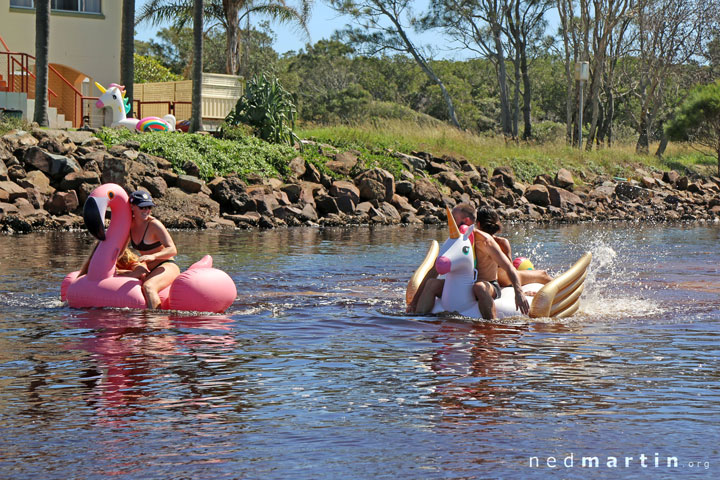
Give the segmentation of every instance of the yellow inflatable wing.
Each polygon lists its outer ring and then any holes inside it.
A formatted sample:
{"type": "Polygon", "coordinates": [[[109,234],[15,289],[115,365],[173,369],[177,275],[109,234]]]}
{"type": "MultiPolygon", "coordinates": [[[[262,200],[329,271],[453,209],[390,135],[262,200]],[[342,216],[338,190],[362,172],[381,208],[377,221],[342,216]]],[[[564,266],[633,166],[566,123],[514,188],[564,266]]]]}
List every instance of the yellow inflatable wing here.
{"type": "Polygon", "coordinates": [[[420,285],[434,265],[434,264],[439,252],[439,245],[437,241],[432,240],[427,255],[421,264],[412,276],[408,283],[406,291],[406,305],[410,305],[414,298],[420,285]]]}
{"type": "Polygon", "coordinates": [[[591,252],[587,252],[569,269],[542,287],[533,298],[529,314],[531,318],[550,317],[566,318],[575,313],[579,307],[579,298],[584,289],[584,283],[592,256],[591,252]]]}

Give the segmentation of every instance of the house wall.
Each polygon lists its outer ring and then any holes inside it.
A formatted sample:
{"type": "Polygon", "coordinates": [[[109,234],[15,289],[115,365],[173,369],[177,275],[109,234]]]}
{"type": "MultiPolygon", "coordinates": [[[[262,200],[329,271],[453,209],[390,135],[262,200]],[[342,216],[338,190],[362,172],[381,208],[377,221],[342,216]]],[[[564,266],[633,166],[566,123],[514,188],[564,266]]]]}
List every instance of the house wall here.
{"type": "MultiPolygon", "coordinates": [[[[102,15],[59,12],[51,12],[50,29],[49,63],[64,65],[84,74],[103,85],[120,82],[120,51],[122,12],[122,0],[102,0],[102,15]]],[[[0,34],[11,51],[27,53],[35,56],[35,20],[34,9],[10,8],[10,0],[0,0],[0,34]]],[[[100,94],[93,87],[92,96],[100,94]]]]}

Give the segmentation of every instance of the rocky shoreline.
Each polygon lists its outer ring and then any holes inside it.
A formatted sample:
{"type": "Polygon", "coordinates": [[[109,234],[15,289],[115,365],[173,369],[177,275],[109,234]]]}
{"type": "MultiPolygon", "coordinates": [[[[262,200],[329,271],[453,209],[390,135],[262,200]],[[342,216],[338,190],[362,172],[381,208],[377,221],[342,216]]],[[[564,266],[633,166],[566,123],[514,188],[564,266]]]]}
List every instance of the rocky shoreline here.
{"type": "Polygon", "coordinates": [[[153,213],[169,228],[193,229],[216,228],[271,228],[289,226],[333,226],[379,224],[437,224],[445,222],[445,205],[452,206],[460,202],[471,202],[496,208],[503,219],[510,222],[568,223],[613,221],[692,222],[720,222],[720,178],[682,175],[675,171],[653,172],[636,169],[636,180],[601,177],[585,178],[578,184],[569,170],[561,169],[553,175],[539,175],[530,186],[518,181],[509,167],[497,167],[492,173],[465,160],[416,152],[411,155],[394,152],[404,167],[398,179],[382,168],[360,169],[360,152],[340,151],[328,145],[317,145],[327,160],[326,166],[335,176],[324,174],[313,164],[298,156],[289,163],[291,174],[285,181],[273,178],[250,177],[243,180],[235,176],[218,177],[208,182],[199,179],[196,166],[188,162],[183,167],[186,174],[176,175],[167,160],[138,151],[139,143],[131,141],[108,149],[92,132],[34,129],[30,132],[14,130],[0,137],[0,231],[7,233],[25,233],[44,230],[83,230],[82,208],[89,193],[101,183],[117,183],[128,190],[145,189],[153,195],[158,206],[153,213]]]}

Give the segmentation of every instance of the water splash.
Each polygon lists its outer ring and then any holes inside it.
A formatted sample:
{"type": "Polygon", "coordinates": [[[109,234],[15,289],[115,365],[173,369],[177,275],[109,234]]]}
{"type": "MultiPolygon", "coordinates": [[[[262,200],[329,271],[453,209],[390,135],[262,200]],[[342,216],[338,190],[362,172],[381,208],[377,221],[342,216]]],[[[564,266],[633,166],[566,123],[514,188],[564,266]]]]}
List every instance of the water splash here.
{"type": "Polygon", "coordinates": [[[630,259],[620,254],[611,246],[605,243],[604,239],[598,237],[592,243],[589,249],[593,256],[588,272],[580,306],[579,313],[593,317],[598,316],[605,318],[617,318],[654,316],[664,312],[664,308],[655,300],[651,298],[645,298],[633,292],[633,284],[637,283],[638,274],[636,267],[630,259]]]}

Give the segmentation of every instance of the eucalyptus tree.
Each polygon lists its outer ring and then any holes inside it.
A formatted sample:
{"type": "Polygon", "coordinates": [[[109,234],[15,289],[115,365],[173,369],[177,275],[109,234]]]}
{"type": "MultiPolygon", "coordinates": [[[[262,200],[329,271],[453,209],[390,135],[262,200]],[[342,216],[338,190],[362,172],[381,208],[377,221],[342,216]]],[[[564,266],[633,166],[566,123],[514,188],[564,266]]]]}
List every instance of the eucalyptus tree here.
{"type": "Polygon", "coordinates": [[[202,86],[203,64],[203,0],[194,0],[193,11],[193,39],[194,37],[193,52],[192,87],[191,106],[191,120],[189,128],[190,132],[196,132],[202,129],[202,86]]]}
{"type": "MultiPolygon", "coordinates": [[[[220,26],[226,33],[226,74],[237,74],[242,56],[241,22],[249,20],[250,15],[261,15],[278,22],[289,25],[296,25],[309,37],[307,25],[312,4],[312,0],[300,0],[299,9],[287,4],[285,0],[207,0],[204,5],[204,16],[217,22],[210,27],[220,26]]],[[[192,20],[193,0],[150,0],[141,10],[137,18],[137,23],[147,21],[155,25],[169,23],[175,28],[182,28],[192,20]]]]}
{"type": "Polygon", "coordinates": [[[42,126],[48,126],[48,87],[49,45],[50,23],[50,0],[35,0],[36,29],[35,34],[36,79],[35,84],[35,99],[33,120],[42,126]]]}
{"type": "Polygon", "coordinates": [[[410,55],[422,70],[440,89],[446,105],[448,118],[454,126],[460,128],[452,99],[443,82],[433,69],[426,48],[416,45],[410,38],[408,29],[420,24],[414,17],[410,7],[412,0],[329,0],[330,4],[337,12],[351,16],[358,26],[354,27],[348,26],[344,33],[351,43],[365,48],[369,55],[375,55],[387,52],[410,55]]]}
{"type": "MultiPolygon", "coordinates": [[[[638,135],[636,146],[636,153],[648,153],[650,138],[656,130],[662,132],[662,126],[655,125],[671,114],[677,105],[673,103],[668,104],[667,90],[669,85],[680,82],[689,65],[704,52],[710,39],[712,30],[718,26],[718,16],[720,12],[717,1],[693,0],[646,0],[638,7],[635,18],[636,37],[633,54],[638,59],[637,80],[633,92],[640,105],[634,120],[638,135]]],[[[662,154],[666,140],[661,143],[661,149],[657,153],[662,154]]],[[[689,83],[697,83],[697,78],[690,78],[689,83]]]]}
{"type": "Polygon", "coordinates": [[[120,72],[121,76],[120,81],[125,87],[125,93],[131,107],[131,111],[127,113],[132,116],[132,110],[134,94],[134,35],[135,13],[135,0],[123,0],[122,9],[121,43],[120,66],[120,72]]]}
{"type": "Polygon", "coordinates": [[[451,39],[459,43],[469,50],[491,61],[495,67],[498,87],[498,94],[500,106],[500,121],[502,132],[507,136],[513,136],[513,126],[509,92],[506,59],[513,56],[512,43],[508,40],[507,35],[505,8],[505,0],[439,0],[432,3],[429,14],[423,19],[423,23],[427,26],[441,27],[451,39]]]}
{"type": "MultiPolygon", "coordinates": [[[[505,0],[505,13],[508,36],[514,46],[515,54],[514,66],[516,74],[515,78],[516,102],[520,91],[520,85],[522,81],[522,90],[523,104],[522,108],[524,128],[523,139],[530,139],[532,135],[531,114],[532,84],[529,71],[529,67],[534,55],[538,53],[543,42],[543,38],[547,25],[545,14],[552,8],[552,0],[505,0]]],[[[516,106],[513,131],[517,135],[517,119],[518,109],[516,106]]]]}

